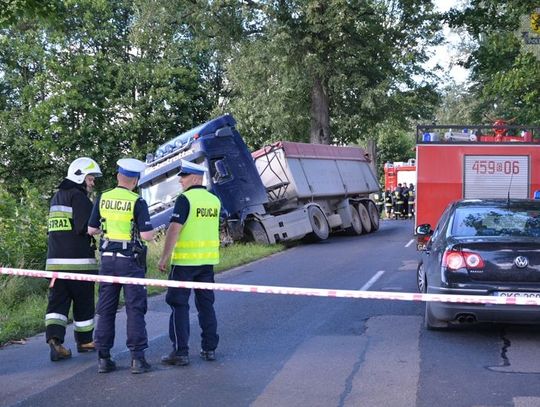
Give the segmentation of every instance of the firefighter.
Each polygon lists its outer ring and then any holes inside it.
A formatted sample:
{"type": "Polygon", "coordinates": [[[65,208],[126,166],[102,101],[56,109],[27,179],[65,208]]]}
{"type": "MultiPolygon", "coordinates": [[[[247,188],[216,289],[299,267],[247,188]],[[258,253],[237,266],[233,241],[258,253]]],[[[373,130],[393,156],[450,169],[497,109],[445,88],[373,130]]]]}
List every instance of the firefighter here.
{"type": "MultiPolygon", "coordinates": [[[[92,209],[92,203],[88,196],[93,190],[95,178],[102,175],[98,164],[90,158],[82,157],[73,161],[69,166],[66,178],[61,182],[51,201],[48,222],[48,244],[46,270],[67,272],[95,274],[98,268],[92,239],[87,233],[87,225],[92,209]]],[[[49,345],[51,362],[71,358],[71,350],[63,346],[70,307],[73,303],[74,332],[78,353],[95,351],[95,347],[92,338],[94,326],[94,283],[61,279],[51,280],[45,318],[46,332],[46,340],[49,345]]]]}
{"type": "Polygon", "coordinates": [[[411,182],[409,186],[408,201],[408,215],[409,219],[414,217],[415,207],[415,197],[416,193],[415,192],[414,186],[411,182]]]}
{"type": "MultiPolygon", "coordinates": [[[[170,280],[214,283],[214,275],[213,266],[219,262],[219,217],[221,204],[218,198],[207,190],[202,184],[206,167],[182,160],[182,164],[179,174],[183,193],[177,198],[166,237],[164,248],[158,266],[161,271],[166,271],[172,263],[169,275],[170,280]]],[[[189,314],[189,299],[191,290],[187,288],[168,288],[166,301],[172,309],[169,326],[169,336],[172,343],[172,351],[161,358],[162,364],[184,366],[189,365],[188,344],[190,329],[189,314]]],[[[210,290],[194,289],[195,299],[201,333],[201,342],[200,357],[207,361],[215,361],[215,350],[218,344],[217,321],[214,309],[214,292],[210,290]]]]}
{"type": "MultiPolygon", "coordinates": [[[[132,191],[136,186],[140,173],[147,165],[137,159],[122,159],[118,161],[117,187],[102,194],[95,204],[89,222],[88,233],[92,235],[102,234],[100,241],[101,261],[99,274],[126,277],[144,278],[146,271],[146,247],[143,242],[152,240],[154,232],[150,220],[147,203],[132,191]]],[[[148,372],[151,368],[144,355],[144,351],[148,346],[145,318],[147,307],[147,294],[145,286],[128,284],[108,283],[102,282],[99,288],[99,295],[96,313],[98,318],[95,333],[95,341],[98,352],[98,373],[107,373],[116,369],[116,363],[111,359],[110,350],[114,345],[115,327],[115,318],[119,302],[120,290],[123,288],[127,318],[127,347],[132,352],[131,373],[136,374],[148,372]]]]}
{"type": "Polygon", "coordinates": [[[406,183],[404,183],[402,189],[403,204],[402,213],[402,218],[406,218],[408,215],[408,204],[409,192],[409,188],[406,183]]]}
{"type": "Polygon", "coordinates": [[[392,216],[393,203],[392,194],[390,190],[386,190],[383,197],[384,199],[384,203],[385,211],[387,219],[390,219],[392,216]]]}
{"type": "Polygon", "coordinates": [[[402,191],[402,186],[400,182],[395,190],[394,189],[393,195],[393,199],[394,219],[402,218],[403,214],[403,203],[404,203],[402,191]]]}
{"type": "Polygon", "coordinates": [[[375,193],[373,196],[374,200],[378,210],[379,216],[379,218],[382,214],[384,205],[384,194],[379,193],[375,193]]]}

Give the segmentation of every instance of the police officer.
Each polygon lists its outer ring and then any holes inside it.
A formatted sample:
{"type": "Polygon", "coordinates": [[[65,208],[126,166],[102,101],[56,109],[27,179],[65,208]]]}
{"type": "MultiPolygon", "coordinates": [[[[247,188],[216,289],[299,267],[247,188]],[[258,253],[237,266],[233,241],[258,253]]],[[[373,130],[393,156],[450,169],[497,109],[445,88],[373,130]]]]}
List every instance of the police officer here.
{"type": "MultiPolygon", "coordinates": [[[[118,161],[117,187],[103,193],[94,206],[89,222],[88,232],[92,235],[102,234],[100,243],[101,259],[99,274],[123,277],[144,278],[146,270],[146,247],[141,240],[149,241],[153,239],[153,232],[146,202],[132,191],[136,186],[140,173],[147,166],[137,159],[122,159],[118,161]]],[[[148,345],[145,318],[147,307],[147,296],[146,287],[132,284],[100,283],[98,303],[96,313],[98,317],[95,335],[95,341],[98,352],[98,373],[106,373],[116,369],[116,363],[111,359],[110,350],[114,345],[116,311],[118,307],[120,292],[123,286],[127,318],[127,345],[132,355],[131,372],[135,374],[148,372],[151,368],[143,354],[148,345]]]]}
{"type": "MultiPolygon", "coordinates": [[[[161,271],[166,271],[171,263],[172,265],[168,279],[180,281],[192,281],[210,283],[214,282],[213,266],[219,262],[219,216],[221,205],[219,199],[208,191],[202,184],[206,167],[182,160],[182,165],[179,174],[183,193],[177,198],[166,237],[164,248],[158,266],[161,271]]],[[[189,299],[191,290],[184,288],[169,288],[166,297],[166,301],[172,309],[169,326],[169,334],[173,347],[172,351],[161,359],[163,364],[184,366],[189,364],[188,345],[190,331],[189,314],[189,299]]],[[[214,307],[214,291],[195,289],[195,300],[201,332],[201,346],[200,355],[203,360],[210,361],[215,360],[215,350],[218,344],[217,323],[214,307]]]]}
{"type": "MultiPolygon", "coordinates": [[[[87,195],[93,190],[95,178],[102,175],[98,164],[90,158],[82,157],[73,161],[69,166],[67,176],[60,184],[51,201],[48,222],[48,245],[46,270],[81,273],[96,274],[98,269],[92,238],[87,233],[87,226],[93,204],[87,195]]],[[[51,281],[45,318],[46,332],[46,340],[50,348],[50,360],[55,361],[71,358],[71,350],[63,346],[70,307],[73,303],[74,334],[78,352],[90,352],[96,350],[92,340],[94,325],[94,283],[60,279],[51,281]]]]}

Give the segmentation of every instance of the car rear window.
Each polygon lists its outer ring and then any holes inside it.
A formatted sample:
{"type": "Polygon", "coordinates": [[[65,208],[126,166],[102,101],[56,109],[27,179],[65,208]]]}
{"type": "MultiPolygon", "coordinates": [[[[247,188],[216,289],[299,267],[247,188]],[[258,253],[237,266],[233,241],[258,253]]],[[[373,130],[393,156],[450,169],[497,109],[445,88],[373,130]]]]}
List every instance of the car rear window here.
{"type": "Polygon", "coordinates": [[[540,210],[536,209],[533,210],[524,208],[500,208],[478,207],[463,207],[461,208],[456,208],[453,220],[451,232],[453,236],[465,237],[470,236],[511,236],[540,237],[540,210]]]}

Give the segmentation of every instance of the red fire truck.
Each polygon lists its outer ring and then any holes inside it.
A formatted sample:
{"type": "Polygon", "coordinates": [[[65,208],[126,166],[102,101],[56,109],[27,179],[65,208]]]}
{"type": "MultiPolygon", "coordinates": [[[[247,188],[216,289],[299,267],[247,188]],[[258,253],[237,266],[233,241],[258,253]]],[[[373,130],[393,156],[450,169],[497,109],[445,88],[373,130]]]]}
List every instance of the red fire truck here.
{"type": "Polygon", "coordinates": [[[540,127],[506,125],[505,121],[499,120],[490,126],[425,125],[417,127],[416,163],[417,169],[416,200],[416,216],[415,226],[429,224],[434,228],[440,216],[448,204],[453,200],[472,198],[533,198],[536,190],[540,190],[540,127]]]}
{"type": "Polygon", "coordinates": [[[384,167],[385,181],[385,190],[394,191],[396,188],[398,183],[409,185],[410,184],[416,185],[416,159],[410,159],[406,162],[389,162],[385,163],[384,167]]]}

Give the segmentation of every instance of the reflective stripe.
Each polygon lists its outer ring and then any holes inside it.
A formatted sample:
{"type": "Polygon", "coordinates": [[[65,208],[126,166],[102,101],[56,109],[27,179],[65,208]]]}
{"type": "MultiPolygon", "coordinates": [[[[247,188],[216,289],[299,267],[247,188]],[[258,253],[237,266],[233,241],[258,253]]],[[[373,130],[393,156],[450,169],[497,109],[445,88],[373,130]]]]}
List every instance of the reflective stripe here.
{"type": "Polygon", "coordinates": [[[107,215],[107,220],[127,221],[130,222],[133,217],[132,214],[112,213],[108,214],[107,215]]]}
{"type": "Polygon", "coordinates": [[[67,324],[67,320],[68,322],[67,316],[57,313],[50,313],[45,315],[45,324],[46,326],[53,325],[60,325],[65,327],[67,324]]]}
{"type": "Polygon", "coordinates": [[[68,264],[72,265],[81,264],[97,264],[97,260],[94,258],[49,258],[51,259],[47,259],[46,264],[68,264]]]}
{"type": "Polygon", "coordinates": [[[215,252],[201,253],[202,252],[194,253],[178,253],[174,252],[172,256],[172,260],[193,259],[218,259],[219,257],[219,252],[215,252]]]}
{"type": "Polygon", "coordinates": [[[70,207],[62,205],[54,205],[50,207],[50,212],[55,212],[68,213],[72,214],[73,210],[72,207],[70,207]]]}
{"type": "Polygon", "coordinates": [[[116,257],[126,258],[130,258],[133,256],[127,256],[117,252],[104,252],[103,251],[102,256],[106,256],[112,257],[116,255],[116,257]]]}
{"type": "Polygon", "coordinates": [[[90,320],[82,321],[74,321],[74,330],[77,332],[88,332],[93,330],[94,328],[94,321],[95,320],[91,319],[90,320]]]}
{"type": "Polygon", "coordinates": [[[67,258],[69,259],[61,258],[52,258],[46,260],[46,270],[51,271],[56,271],[83,270],[98,270],[98,265],[96,258],[75,259],[67,258]]]}
{"type": "Polygon", "coordinates": [[[176,247],[183,248],[203,248],[207,247],[212,248],[219,247],[220,244],[219,240],[197,241],[182,241],[180,240],[177,245],[176,247]]]}

